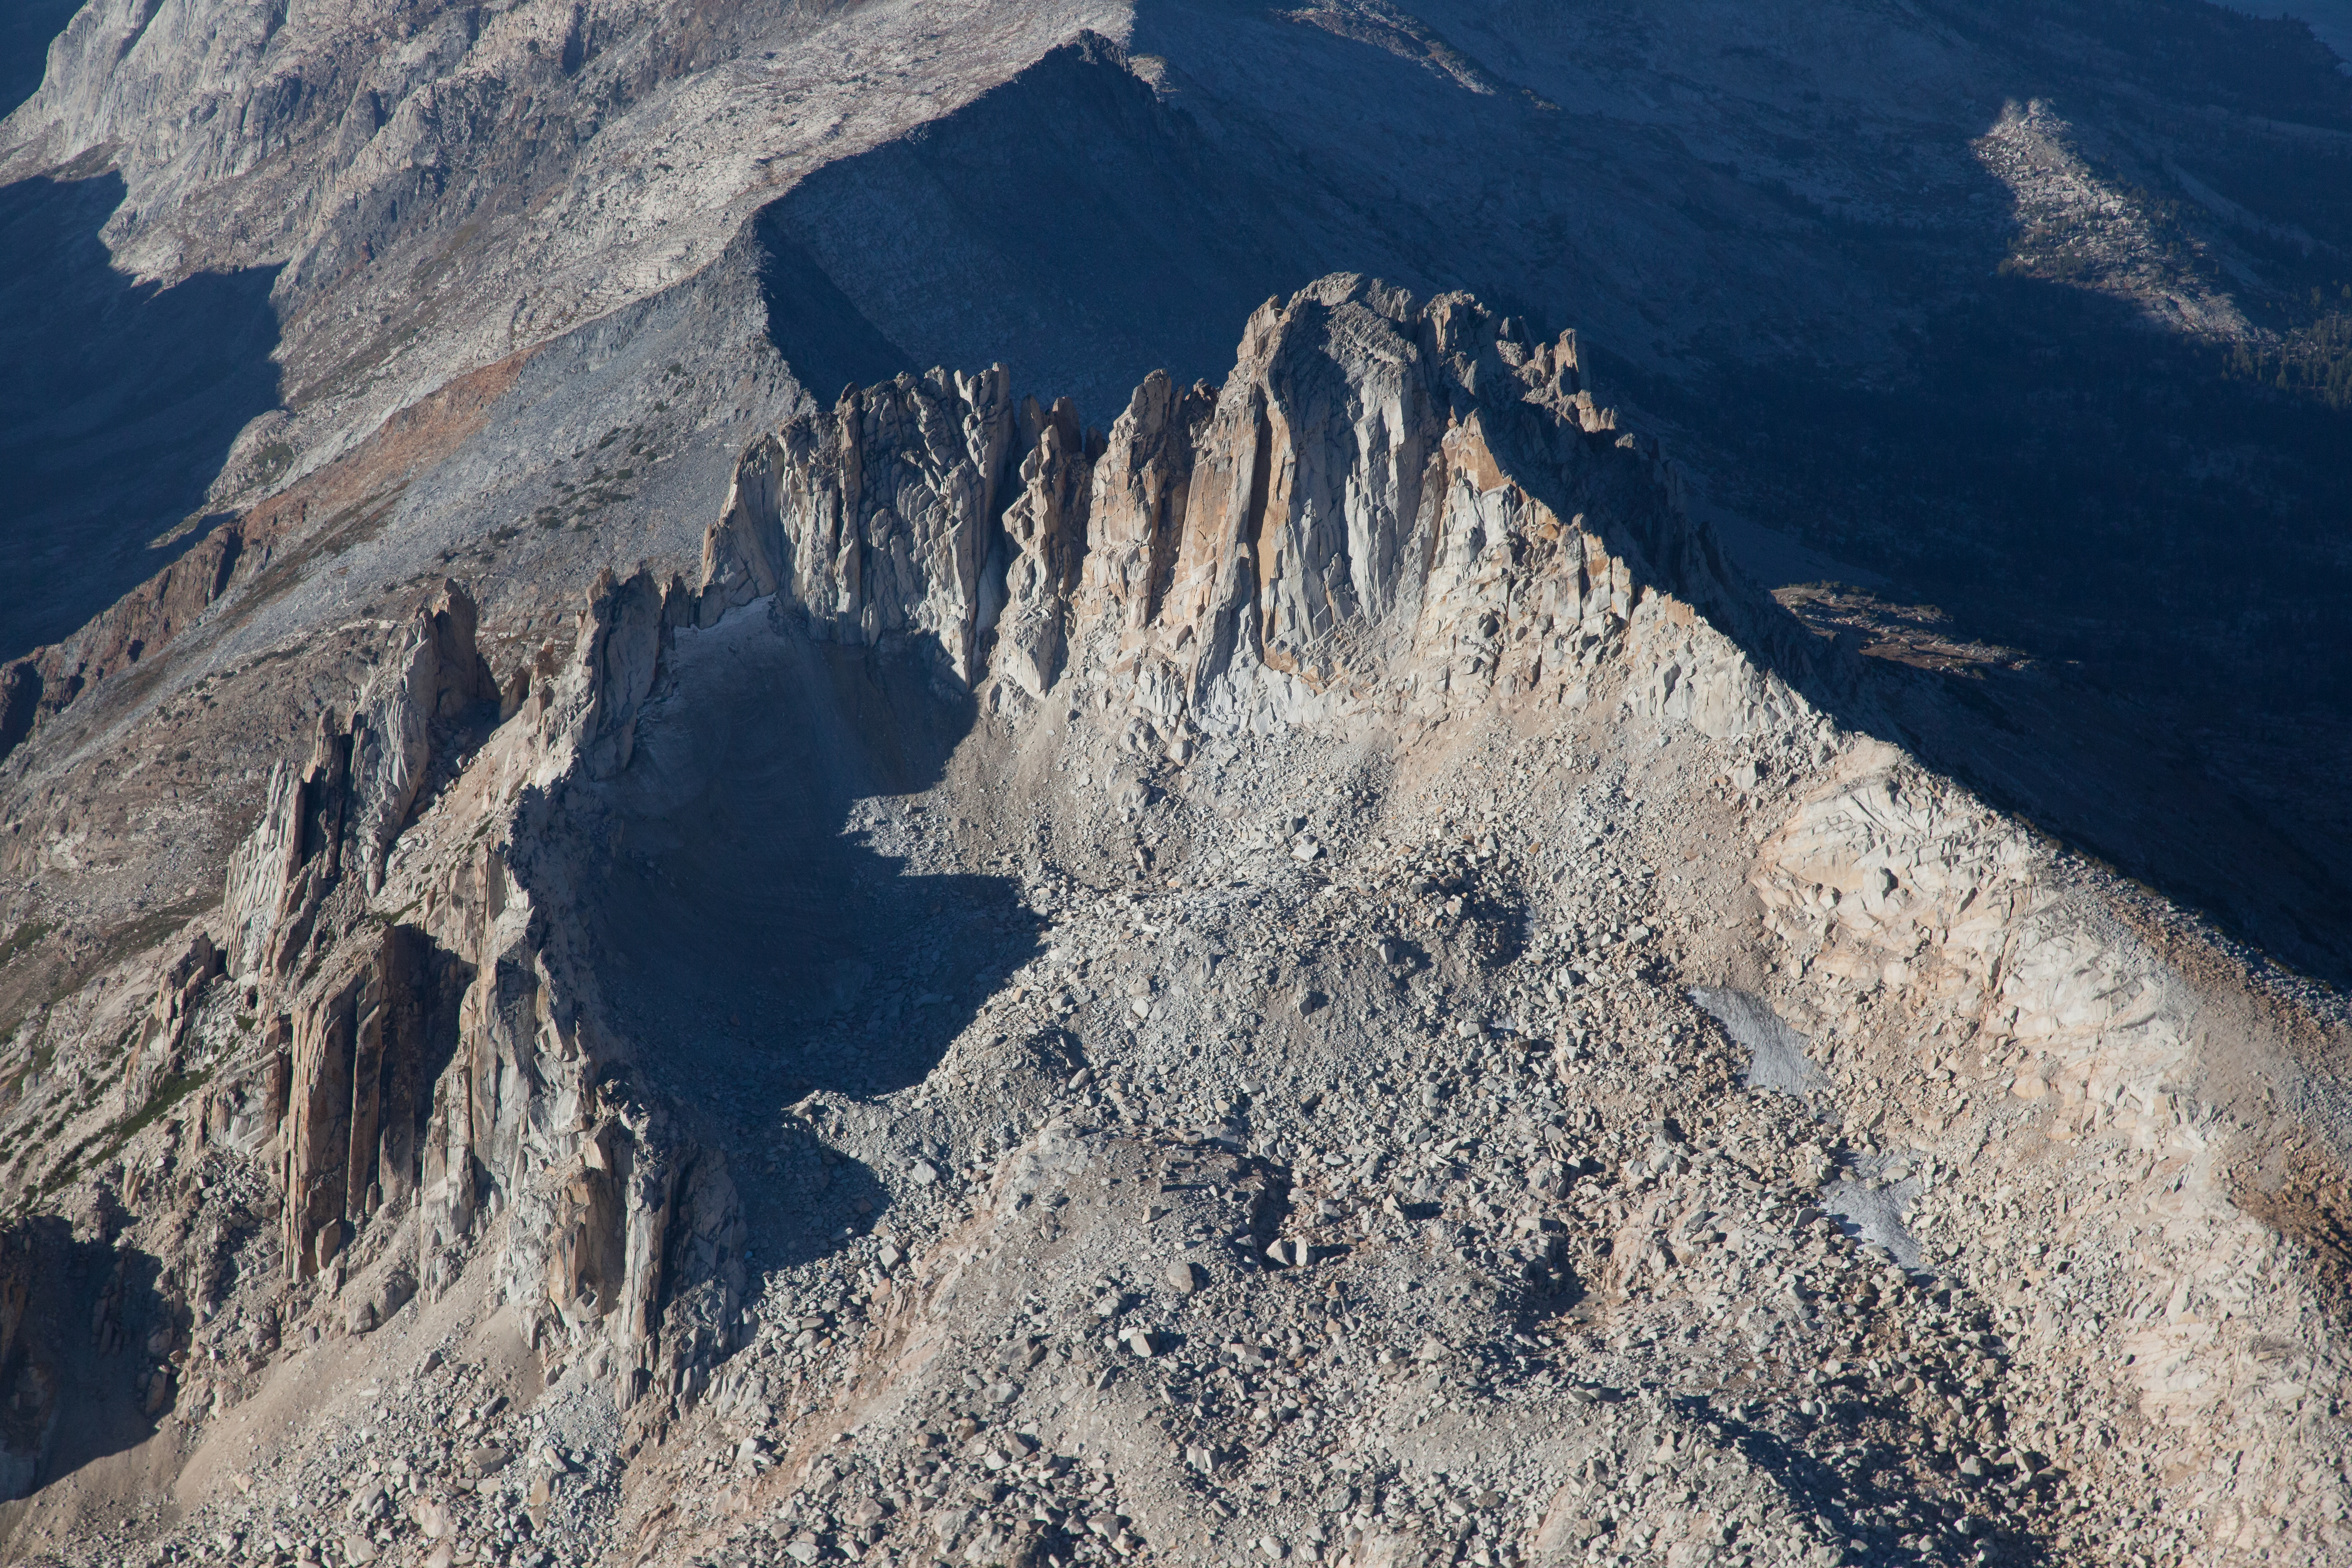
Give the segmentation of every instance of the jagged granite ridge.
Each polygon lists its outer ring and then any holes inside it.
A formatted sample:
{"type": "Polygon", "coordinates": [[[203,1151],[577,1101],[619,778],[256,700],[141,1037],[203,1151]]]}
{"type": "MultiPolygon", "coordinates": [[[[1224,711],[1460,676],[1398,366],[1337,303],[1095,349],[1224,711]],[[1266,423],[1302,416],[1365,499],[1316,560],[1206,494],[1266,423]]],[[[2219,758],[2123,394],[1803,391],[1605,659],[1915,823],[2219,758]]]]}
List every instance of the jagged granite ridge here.
{"type": "MultiPolygon", "coordinates": [[[[740,1561],[937,1550],[974,1563],[1288,1554],[1360,1563],[1572,1563],[1611,1549],[1809,1564],[1863,1550],[1925,1563],[2100,1550],[2068,1531],[2073,1499],[2131,1496],[2135,1546],[2238,1559],[2326,1559],[2344,1508],[2330,1187],[2342,1096],[2315,1027],[2234,989],[2219,947],[1811,701],[1839,672],[1728,570],[1656,449],[1592,403],[1569,339],[1538,344],[1477,303],[1336,276],[1255,314],[1222,389],[1150,379],[1100,437],[1066,405],[1013,404],[1003,372],[900,377],[797,416],[744,454],[696,581],[602,574],[569,629],[493,683],[454,584],[402,624],[235,858],[221,927],[202,917],[129,993],[190,1109],[135,1125],[73,1186],[88,1234],[21,1226],[7,1256],[112,1259],[85,1377],[163,1427],[203,1489],[245,1417],[354,1356],[385,1370],[404,1473],[343,1489],[352,1542],[476,1552],[522,1516],[565,1552],[740,1561]],[[717,834],[730,875],[772,871],[718,784],[766,776],[695,735],[790,728],[838,692],[902,730],[854,743],[911,748],[926,724],[952,742],[887,787],[850,771],[848,823],[946,881],[1012,868],[1056,945],[1012,950],[914,1082],[819,1087],[755,1114],[688,1068],[752,1068],[741,1020],[651,1017],[633,936],[731,892],[719,875],[667,902],[625,871],[655,817],[717,834]],[[1740,1089],[1738,1061],[1682,984],[1734,982],[1796,1027],[1827,1088],[1804,1100],[1740,1089]],[[829,1171],[870,1172],[782,1225],[770,1187],[785,1155],[829,1171]],[[1942,1193],[2097,1232],[2063,1283],[2032,1223],[1985,1223],[1942,1193]],[[566,1450],[512,1464],[514,1396],[562,1425],[566,1450]],[[962,812],[929,851],[891,800],[923,795],[962,812]],[[2104,1372],[2083,1346],[2126,1312],[2136,1373],[2104,1372]],[[1316,1466],[1331,1483],[1300,1521],[1284,1498],[1316,1466]],[[460,1450],[436,1421],[463,1413],[499,1441],[460,1450]],[[2287,1521],[2260,1501],[2284,1477],[2313,1509],[2287,1521]],[[221,1218],[231,1199],[276,1222],[240,1242],[221,1218]],[[1631,1464],[1706,1489],[1626,1487],[1631,1464]],[[753,1262],[753,1233],[809,1250],[753,1262]],[[2260,1452],[2246,1487],[2215,1461],[2260,1452]],[[1267,822],[1250,848],[1224,808],[1267,822]]],[[[857,964],[835,963],[795,1060],[856,1061],[948,1001],[929,990],[859,1019],[857,964]]],[[[191,1517],[335,1541],[283,1500],[341,1482],[332,1448],[288,1448],[246,1503],[211,1489],[191,1517]]],[[[34,1479],[66,1412],[54,1396],[12,1430],[11,1474],[34,1479]]],[[[0,1342],[31,1319],[32,1289],[0,1268],[0,1342]]],[[[837,823],[783,815],[776,833],[824,838],[837,823]]]]}

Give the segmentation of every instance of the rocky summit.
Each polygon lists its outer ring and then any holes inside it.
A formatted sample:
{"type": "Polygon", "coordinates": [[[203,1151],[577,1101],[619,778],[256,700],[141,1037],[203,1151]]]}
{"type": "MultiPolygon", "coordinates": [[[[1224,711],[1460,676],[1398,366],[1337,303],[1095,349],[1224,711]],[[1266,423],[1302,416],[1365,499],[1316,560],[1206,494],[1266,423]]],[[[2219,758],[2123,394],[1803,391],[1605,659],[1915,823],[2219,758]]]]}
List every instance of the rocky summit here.
{"type": "MultiPolygon", "coordinates": [[[[1796,310],[1857,376],[1909,329],[1848,246],[1843,285],[1794,265],[1821,238],[1701,156],[1767,147],[1752,107],[1843,83],[1856,138],[1950,112],[2031,42],[2054,80],[2189,91],[2082,16],[2002,33],[1990,7],[1853,8],[1843,33],[1771,7],[1800,79],[1711,43],[1696,92],[1627,58],[1736,19],[1683,5],[1617,25],[1456,5],[641,7],[91,5],[47,43],[45,79],[1,129],[16,246],[100,185],[110,265],[148,280],[70,331],[112,393],[53,408],[22,519],[66,537],[114,468],[143,575],[121,596],[103,530],[39,580],[82,612],[0,678],[0,1563],[295,1568],[1216,1565],[2334,1564],[2352,1557],[2352,1053],[2325,822],[2297,859],[2279,826],[2315,795],[2229,795],[2224,771],[2110,744],[2186,719],[2065,680],[1876,583],[1773,584],[1770,534],[1684,455],[1727,437],[1672,417],[1705,345],[1751,354],[1796,310]],[[251,320],[215,299],[171,331],[278,333],[258,413],[219,342],[141,405],[106,377],[169,297],[260,270],[251,320]],[[1593,217],[1581,161],[1505,217],[1465,189],[1624,132],[1636,98],[1654,114],[1621,166],[1678,181],[1593,217]],[[1644,329],[1644,267],[1592,237],[1607,225],[1683,284],[1706,270],[1686,233],[1749,226],[1744,302],[1706,279],[1676,325],[1644,329]],[[1501,138],[1454,189],[1411,188],[1478,127],[1440,127],[1374,177],[1381,86],[1402,123],[1433,93],[1501,138]],[[1443,287],[1445,230],[1497,268],[1492,290],[1443,287]]],[[[2147,238],[2126,132],[2050,97],[1989,109],[1974,154],[2022,192],[2017,246],[2074,244],[2071,280],[2147,313],[2137,331],[2283,353],[2256,272],[2147,238]]],[[[2148,28],[2207,27],[2213,136],[2352,145],[2352,82],[2312,72],[2307,29],[2166,3],[2148,28]],[[2267,61],[2313,124],[2258,131],[2224,67],[2267,61]]],[[[1806,199],[1892,215],[1943,174],[1929,137],[1912,181],[1847,144],[1806,199]]]]}

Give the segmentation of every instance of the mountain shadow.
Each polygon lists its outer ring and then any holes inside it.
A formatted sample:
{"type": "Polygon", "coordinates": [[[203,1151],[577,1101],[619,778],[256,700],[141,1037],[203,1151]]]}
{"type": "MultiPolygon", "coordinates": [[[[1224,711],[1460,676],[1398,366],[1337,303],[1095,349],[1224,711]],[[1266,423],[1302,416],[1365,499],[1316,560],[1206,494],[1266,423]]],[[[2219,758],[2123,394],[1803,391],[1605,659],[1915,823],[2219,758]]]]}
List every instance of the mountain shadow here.
{"type": "Polygon", "coordinates": [[[270,299],[276,267],[194,275],[167,287],[131,279],[113,267],[100,230],[124,197],[121,176],[110,173],[82,179],[38,177],[0,188],[0,361],[12,368],[0,391],[0,466],[11,478],[0,499],[0,547],[12,565],[0,596],[0,660],[63,637],[159,570],[201,534],[194,526],[162,544],[200,505],[239,430],[278,402],[278,321],[270,299]]]}
{"type": "Polygon", "coordinates": [[[155,1432],[156,1413],[170,1408],[174,1373],[164,1359],[184,1338],[188,1314],[160,1296],[161,1262],[144,1252],[114,1245],[103,1237],[79,1237],[62,1216],[36,1215],[0,1233],[0,1555],[5,1555],[14,1511],[5,1506],[97,1460],[137,1446],[155,1432]]]}
{"type": "Polygon", "coordinates": [[[807,1256],[847,1226],[869,1225],[887,1197],[870,1172],[834,1156],[783,1110],[815,1089],[866,1099],[921,1082],[1007,973],[1034,955],[1038,925],[1012,878],[910,869],[913,838],[945,839],[955,823],[923,824],[915,795],[936,784],[975,716],[971,698],[946,693],[919,658],[814,642],[752,605],[705,631],[682,631],[663,661],[669,689],[641,717],[631,766],[603,792],[604,857],[584,900],[601,956],[600,982],[648,1080],[693,1123],[698,1141],[726,1150],[763,1266],[807,1256]]]}
{"type": "MultiPolygon", "coordinates": [[[[1883,653],[1869,702],[1841,716],[1889,735],[2002,805],[2208,915],[2294,966],[2338,984],[2352,983],[2352,739],[2339,720],[2352,696],[2352,649],[2338,626],[2352,584],[2342,521],[2352,513],[2352,413],[2232,372],[2224,349],[2150,328],[2132,304],[2061,280],[2000,274],[1990,253],[1972,288],[1924,311],[1901,374],[1872,385],[1806,361],[1738,366],[1686,383],[1651,376],[1603,355],[1604,378],[1674,425],[1711,469],[1710,492],[1748,516],[1893,584],[1979,656],[1919,658],[1895,627],[1862,612],[1842,627],[1792,599],[1815,626],[1883,653]]],[[[1936,296],[1941,264],[1907,237],[1854,229],[1849,240],[1882,276],[1909,275],[1916,298],[1936,296]]]]}
{"type": "MultiPolygon", "coordinates": [[[[1263,147],[1246,166],[1130,71],[1117,46],[1088,32],[960,110],[893,142],[814,172],[763,213],[763,232],[784,240],[919,366],[1007,364],[1016,388],[1074,396],[1087,419],[1107,426],[1150,372],[1165,368],[1183,381],[1224,375],[1241,327],[1256,306],[1340,265],[1370,265],[1344,238],[1305,221],[1263,147]]],[[[841,382],[802,376],[826,401],[841,382]]]]}
{"type": "MultiPolygon", "coordinates": [[[[1072,393],[1089,419],[1106,424],[1148,370],[1220,377],[1240,325],[1262,300],[1341,268],[1419,288],[1465,286],[1547,331],[1579,326],[1604,401],[1625,403],[1733,509],[1948,612],[1964,636],[2023,649],[2031,664],[1887,676],[1840,715],[1900,741],[2000,802],[2315,973],[2352,979],[2352,732],[2333,721],[2352,691],[2352,646],[2334,632],[2352,582],[2339,525],[2352,511],[2352,414],[2281,394],[2210,344],[2147,325],[2134,306],[2069,280],[2006,270],[2011,192],[1966,151],[1984,120],[1942,125],[1961,183],[1936,192],[1937,222],[1861,222],[1757,173],[1703,162],[1603,116],[1552,110],[1515,91],[1477,91],[1359,38],[1293,27],[1281,37],[1309,85],[1322,74],[1391,95],[1397,113],[1354,142],[1286,144],[1245,106],[1184,85],[1156,94],[1149,58],[1082,37],[937,123],[814,174],[763,214],[764,231],[915,365],[1009,363],[1017,388],[1072,393]],[[1786,357],[1679,355],[1671,374],[1636,360],[1643,322],[1713,308],[1659,297],[1673,271],[1633,283],[1593,259],[1607,234],[1572,225],[1538,246],[1506,221],[1507,179],[1549,182],[1529,210],[1583,214],[1633,203],[1676,267],[1721,247],[1723,277],[1827,268],[1869,308],[1871,351],[1833,332],[1786,357]],[[1487,158],[1370,199],[1381,183],[1355,163],[1409,139],[1400,125],[1453,136],[1477,126],[1487,158]],[[1571,201],[1564,172],[1623,162],[1719,216],[1687,233],[1642,189],[1571,201]]],[[[2130,79],[2167,102],[2210,91],[2251,114],[2260,82],[2312,125],[2343,121],[2352,95],[2304,30],[2164,0],[2151,8],[2086,0],[2050,12],[1990,0],[1937,8],[1979,38],[1966,87],[1985,106],[2130,79]]],[[[2200,137],[2200,168],[2272,216],[2324,237],[2337,251],[2263,256],[2276,278],[2315,284],[2352,233],[2334,142],[2247,149],[2173,116],[2164,134],[2200,137]]],[[[1150,7],[1135,47],[1166,34],[1171,58],[1199,17],[1166,5],[1150,7]]]]}
{"type": "Polygon", "coordinates": [[[769,337],[801,384],[823,405],[846,387],[872,385],[906,372],[925,370],[866,318],[793,233],[782,202],[761,210],[749,226],[769,337]]]}
{"type": "Polygon", "coordinates": [[[44,78],[47,47],[79,9],[79,0],[16,0],[0,14],[0,119],[14,111],[37,90],[44,78]]]}

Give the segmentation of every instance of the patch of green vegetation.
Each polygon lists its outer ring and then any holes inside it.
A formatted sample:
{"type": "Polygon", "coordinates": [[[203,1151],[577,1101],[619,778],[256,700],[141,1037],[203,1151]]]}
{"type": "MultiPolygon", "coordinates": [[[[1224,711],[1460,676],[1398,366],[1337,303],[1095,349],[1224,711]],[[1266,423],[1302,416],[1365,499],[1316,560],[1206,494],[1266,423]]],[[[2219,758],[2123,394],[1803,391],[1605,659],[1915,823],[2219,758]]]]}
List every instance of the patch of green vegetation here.
{"type": "Polygon", "coordinates": [[[155,1122],[188,1096],[203,1087],[212,1075],[209,1069],[196,1073],[167,1077],[142,1108],[117,1125],[105,1155],[109,1157],[127,1141],[155,1122]]]}
{"type": "Polygon", "coordinates": [[[82,1159],[93,1143],[104,1135],[102,1131],[91,1135],[75,1145],[50,1171],[37,1190],[38,1195],[45,1195],[61,1189],[74,1179],[81,1168],[82,1159]]]}
{"type": "Polygon", "coordinates": [[[40,1184],[40,1196],[60,1190],[88,1166],[110,1161],[130,1140],[155,1123],[209,1080],[213,1073],[209,1070],[167,1077],[140,1110],[80,1141],[40,1184]]]}
{"type": "Polygon", "coordinates": [[[4,965],[30,950],[56,929],[54,923],[33,921],[21,923],[0,946],[0,965],[4,965]]]}
{"type": "Polygon", "coordinates": [[[396,910],[369,910],[365,918],[373,921],[381,928],[389,930],[400,925],[421,906],[423,900],[421,896],[396,910]]]}
{"type": "Polygon", "coordinates": [[[2287,396],[2312,401],[2334,411],[2352,410],[2352,313],[2335,311],[2319,317],[2310,324],[2284,336],[2273,345],[2238,344],[2229,357],[2225,371],[2232,379],[2257,384],[2287,396]]]}
{"type": "Polygon", "coordinates": [[[219,902],[218,895],[197,894],[153,911],[111,932],[91,968],[102,967],[150,947],[173,932],[194,916],[219,902]]]}

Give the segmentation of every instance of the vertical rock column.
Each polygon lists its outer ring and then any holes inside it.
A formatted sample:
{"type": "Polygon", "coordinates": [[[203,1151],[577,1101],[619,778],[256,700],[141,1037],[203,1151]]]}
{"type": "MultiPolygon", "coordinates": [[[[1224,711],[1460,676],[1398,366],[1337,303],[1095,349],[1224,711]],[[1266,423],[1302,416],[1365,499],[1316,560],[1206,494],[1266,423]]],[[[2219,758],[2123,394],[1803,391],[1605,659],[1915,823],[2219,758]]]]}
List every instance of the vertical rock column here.
{"type": "Polygon", "coordinates": [[[351,738],[331,711],[320,713],[310,764],[299,772],[281,762],[273,769],[261,819],[231,856],[225,887],[228,956],[239,978],[278,982],[293,973],[311,939],[320,908],[340,875],[350,774],[351,738]]]}
{"type": "Polygon", "coordinates": [[[284,1238],[290,1279],[299,1280],[318,1275],[362,1225],[381,1209],[398,1210],[414,1192],[417,1176],[416,1108],[422,1092],[430,964],[425,937],[411,927],[388,929],[361,970],[324,992],[295,1018],[284,1142],[284,1238]]]}
{"type": "Polygon", "coordinates": [[[1004,601],[996,626],[996,668],[1038,699],[1053,683],[1065,654],[1066,602],[1077,584],[1087,542],[1087,505],[1095,455],[1079,426],[1074,405],[1065,397],[1047,412],[1032,398],[1024,405],[1022,427],[1029,447],[1019,468],[1020,489],[1003,513],[1003,529],[1009,555],[1005,565],[1004,601]]]}
{"type": "Polygon", "coordinates": [[[290,1279],[298,1281],[317,1275],[342,1246],[357,999],[363,982],[356,975],[298,1015],[294,1033],[289,1103],[284,1146],[284,1244],[290,1279]]]}

